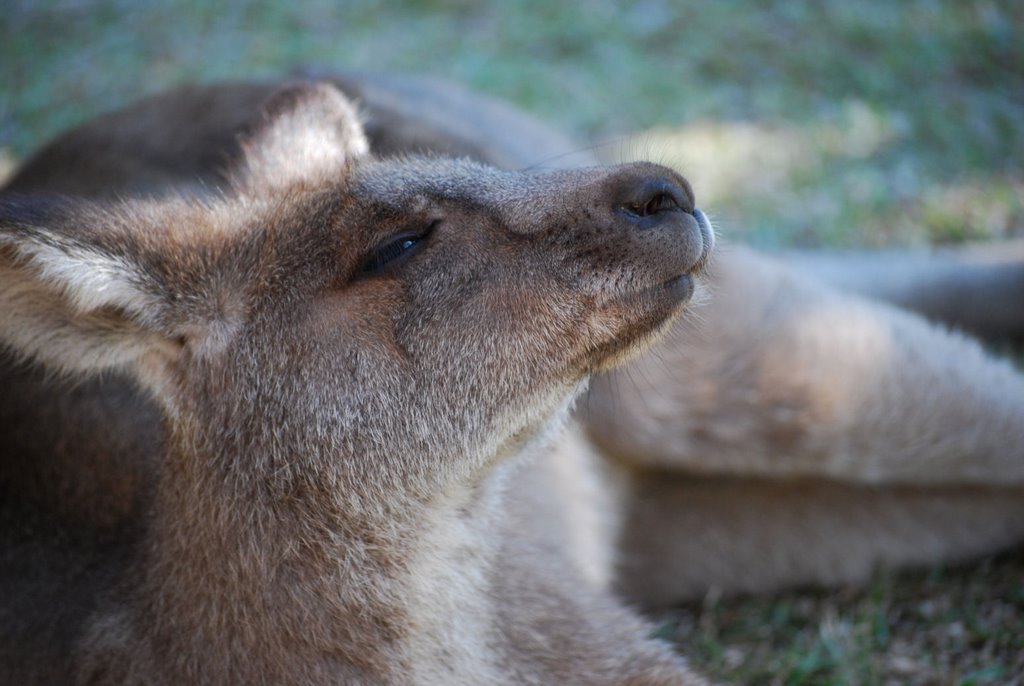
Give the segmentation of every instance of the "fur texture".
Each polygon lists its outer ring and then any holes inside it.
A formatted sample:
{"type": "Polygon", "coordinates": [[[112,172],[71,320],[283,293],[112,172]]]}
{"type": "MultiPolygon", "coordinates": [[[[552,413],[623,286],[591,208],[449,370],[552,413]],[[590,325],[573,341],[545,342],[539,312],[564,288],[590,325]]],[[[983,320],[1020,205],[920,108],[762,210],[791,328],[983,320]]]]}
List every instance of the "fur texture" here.
{"type": "Polygon", "coordinates": [[[12,355],[0,368],[0,531],[3,537],[0,662],[18,683],[230,683],[701,683],[616,596],[654,606],[717,588],[726,592],[861,580],[877,565],[924,564],[992,551],[1024,539],[1024,384],[1018,371],[986,355],[976,342],[850,289],[986,335],[1016,335],[1024,316],[1018,296],[1024,265],[1003,259],[997,270],[971,259],[890,256],[865,271],[864,257],[787,255],[782,262],[728,245],[706,272],[709,294],[669,326],[687,290],[674,275],[704,270],[711,237],[682,178],[653,166],[512,174],[461,160],[385,156],[429,149],[513,169],[586,161],[570,142],[513,109],[442,82],[403,77],[328,76],[361,107],[362,130],[351,103],[327,85],[234,84],[186,88],[99,118],[58,138],[25,164],[0,198],[0,332],[12,355]],[[666,192],[684,217],[668,220],[640,210],[666,192]],[[397,237],[412,239],[410,258],[380,270],[397,237]],[[954,303],[974,297],[989,304],[973,319],[954,303]]]}
{"type": "MultiPolygon", "coordinates": [[[[686,182],[674,172],[648,164],[526,175],[443,158],[373,159],[350,103],[333,86],[292,85],[273,95],[243,139],[237,166],[218,195],[115,202],[12,194],[0,202],[4,264],[0,330],[12,351],[64,373],[122,372],[148,391],[163,417],[162,447],[152,463],[152,491],[133,536],[112,542],[121,561],[85,613],[59,621],[79,621],[62,677],[85,683],[699,683],[669,648],[645,637],[650,631],[565,552],[517,529],[508,492],[557,434],[590,375],[636,350],[665,327],[691,295],[693,276],[705,266],[714,240],[686,182]]],[[[54,516],[25,494],[12,478],[11,491],[34,517],[54,516]]],[[[15,673],[33,677],[33,655],[16,655],[15,673]]],[[[112,555],[96,543],[93,557],[104,562],[112,555]]],[[[17,652],[17,628],[5,648],[17,652]]],[[[21,445],[7,459],[24,462],[21,445]]]]}

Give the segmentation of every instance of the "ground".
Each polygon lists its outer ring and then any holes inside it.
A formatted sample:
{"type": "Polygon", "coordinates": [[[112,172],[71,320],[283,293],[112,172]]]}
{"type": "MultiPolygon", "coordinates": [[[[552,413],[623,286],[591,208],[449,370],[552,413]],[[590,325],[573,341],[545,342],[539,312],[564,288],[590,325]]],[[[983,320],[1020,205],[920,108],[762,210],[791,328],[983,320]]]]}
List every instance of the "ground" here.
{"type": "MultiPolygon", "coordinates": [[[[299,63],[436,73],[513,101],[591,142],[608,161],[644,157],[680,166],[726,236],[766,247],[797,245],[826,247],[920,245],[1024,236],[1024,8],[1018,1],[918,0],[887,4],[868,0],[678,2],[671,0],[596,0],[583,4],[527,0],[486,3],[469,0],[348,0],[202,2],[198,0],[7,0],[0,15],[0,174],[61,128],[174,83],[276,74],[299,63]]],[[[1024,680],[1024,557],[1018,553],[955,569],[879,576],[867,589],[811,590],[765,598],[706,601],[668,616],[659,631],[713,675],[739,683],[830,684],[1001,684],[1024,680]]]]}
{"type": "Polygon", "coordinates": [[[696,665],[709,674],[739,684],[837,684],[945,685],[1018,684],[1024,682],[1024,552],[993,557],[967,566],[897,574],[879,572],[869,586],[824,590],[808,589],[771,596],[720,600],[711,597],[663,615],[658,634],[678,642],[696,665]]]}

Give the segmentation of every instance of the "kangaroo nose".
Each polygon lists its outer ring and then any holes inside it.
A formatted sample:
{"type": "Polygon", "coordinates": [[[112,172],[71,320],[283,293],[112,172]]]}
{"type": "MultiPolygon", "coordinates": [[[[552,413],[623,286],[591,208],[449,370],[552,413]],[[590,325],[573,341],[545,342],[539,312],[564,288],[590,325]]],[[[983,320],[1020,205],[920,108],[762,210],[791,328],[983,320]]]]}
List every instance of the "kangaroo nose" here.
{"type": "Polygon", "coordinates": [[[694,204],[692,192],[674,179],[654,177],[634,180],[620,189],[615,205],[617,212],[640,229],[652,228],[659,225],[665,220],[683,213],[694,214],[694,204]]]}

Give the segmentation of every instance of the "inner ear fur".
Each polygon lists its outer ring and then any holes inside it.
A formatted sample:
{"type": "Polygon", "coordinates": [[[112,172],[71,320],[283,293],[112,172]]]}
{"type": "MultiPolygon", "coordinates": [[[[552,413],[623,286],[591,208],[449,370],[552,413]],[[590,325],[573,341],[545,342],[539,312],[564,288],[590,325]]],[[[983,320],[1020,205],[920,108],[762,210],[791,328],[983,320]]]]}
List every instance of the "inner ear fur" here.
{"type": "Polygon", "coordinates": [[[246,245],[257,250],[259,245],[243,232],[215,232],[204,225],[213,210],[184,201],[132,202],[103,205],[77,199],[29,196],[0,198],[0,343],[24,356],[41,361],[51,369],[77,373],[95,373],[112,367],[134,370],[146,386],[159,381],[151,376],[167,366],[189,341],[225,340],[225,332],[239,319],[252,256],[246,245]]]}
{"type": "MultiPolygon", "coordinates": [[[[174,198],[103,203],[72,198],[36,195],[0,197],[0,344],[55,369],[88,374],[117,366],[137,371],[148,386],[154,369],[162,368],[189,343],[200,354],[225,346],[246,316],[249,287],[259,266],[265,235],[258,221],[246,221],[246,212],[261,204],[227,198],[208,200],[174,198]]],[[[282,88],[265,102],[259,122],[242,142],[243,160],[233,179],[245,191],[264,200],[300,184],[338,178],[352,160],[367,153],[368,146],[353,105],[332,85],[299,82],[282,88]]]]}
{"type": "Polygon", "coordinates": [[[284,86],[269,97],[262,107],[258,125],[240,139],[243,157],[232,177],[233,185],[242,192],[257,193],[304,183],[313,183],[340,176],[352,161],[368,153],[369,146],[355,107],[337,88],[328,83],[295,82],[284,86]]]}

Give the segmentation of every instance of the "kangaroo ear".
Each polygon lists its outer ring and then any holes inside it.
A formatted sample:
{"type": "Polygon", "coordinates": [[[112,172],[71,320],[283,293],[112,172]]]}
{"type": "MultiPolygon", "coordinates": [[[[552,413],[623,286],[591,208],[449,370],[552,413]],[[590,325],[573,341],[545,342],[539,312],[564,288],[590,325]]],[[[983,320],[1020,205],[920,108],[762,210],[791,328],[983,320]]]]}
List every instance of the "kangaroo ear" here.
{"type": "Polygon", "coordinates": [[[300,83],[285,86],[272,95],[263,105],[260,122],[242,139],[243,159],[232,178],[234,185],[243,192],[261,192],[305,182],[315,182],[339,176],[351,161],[368,153],[369,146],[354,106],[338,89],[327,83],[300,83]]]}
{"type": "Polygon", "coordinates": [[[163,381],[159,377],[190,339],[210,338],[230,320],[230,306],[217,294],[242,292],[237,283],[224,283],[224,255],[209,246],[188,245],[189,239],[202,234],[189,215],[198,213],[186,204],[100,206],[77,200],[30,196],[0,199],[0,342],[25,356],[37,359],[51,368],[73,372],[95,372],[114,367],[129,367],[147,385],[163,381]],[[184,237],[173,231],[173,226],[189,225],[193,231],[184,237]]]}

